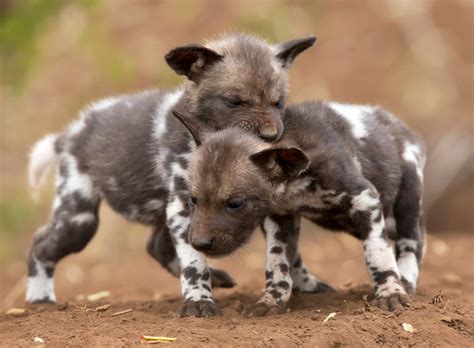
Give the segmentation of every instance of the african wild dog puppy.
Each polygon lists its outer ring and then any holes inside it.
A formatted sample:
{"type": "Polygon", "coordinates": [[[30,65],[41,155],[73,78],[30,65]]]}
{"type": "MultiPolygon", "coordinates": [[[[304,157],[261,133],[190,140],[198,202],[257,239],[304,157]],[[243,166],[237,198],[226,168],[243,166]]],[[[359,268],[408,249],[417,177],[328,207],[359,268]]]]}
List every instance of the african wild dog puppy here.
{"type": "Polygon", "coordinates": [[[211,290],[211,281],[214,286],[230,287],[234,285],[232,278],[223,271],[209,269],[204,256],[193,248],[187,240],[188,218],[188,162],[195,145],[185,128],[170,113],[175,108],[188,117],[199,119],[216,130],[233,125],[255,134],[266,141],[274,141],[280,137],[283,127],[281,119],[288,90],[287,71],[296,56],[315,43],[314,37],[272,45],[249,35],[231,35],[203,46],[194,44],[172,49],[165,58],[168,64],[179,74],[187,76],[188,80],[182,87],[170,92],[152,90],[140,93],[105,99],[92,104],[82,111],[78,120],[72,123],[63,133],[48,135],[37,143],[32,150],[29,175],[32,186],[37,188],[48,166],[57,160],[59,167],[56,183],[56,193],[50,221],[35,234],[29,256],[29,267],[26,298],[28,302],[55,302],[53,275],[56,264],[68,254],[81,251],[93,237],[98,227],[98,211],[100,202],[104,200],[116,211],[129,220],[152,226],[152,233],[147,246],[148,252],[181,281],[183,301],[180,311],[181,315],[209,316],[216,312],[211,290]]]}
{"type": "Polygon", "coordinates": [[[391,114],[378,107],[348,105],[331,102],[309,102],[289,107],[284,118],[284,132],[279,142],[273,145],[264,142],[238,129],[228,129],[215,133],[195,120],[176,114],[192,133],[198,144],[203,143],[195,152],[190,167],[191,195],[191,223],[188,238],[201,241],[201,251],[210,256],[222,256],[230,254],[244,243],[258,225],[262,225],[267,241],[266,276],[266,290],[260,300],[246,312],[253,317],[283,311],[296,281],[300,286],[311,280],[311,276],[293,271],[301,262],[296,247],[301,216],[331,230],[345,231],[362,240],[367,269],[375,285],[375,304],[384,309],[395,309],[407,304],[416,287],[423,252],[425,231],[421,207],[423,172],[425,150],[421,139],[391,114]],[[393,252],[389,238],[396,240],[396,258],[393,252]]]}

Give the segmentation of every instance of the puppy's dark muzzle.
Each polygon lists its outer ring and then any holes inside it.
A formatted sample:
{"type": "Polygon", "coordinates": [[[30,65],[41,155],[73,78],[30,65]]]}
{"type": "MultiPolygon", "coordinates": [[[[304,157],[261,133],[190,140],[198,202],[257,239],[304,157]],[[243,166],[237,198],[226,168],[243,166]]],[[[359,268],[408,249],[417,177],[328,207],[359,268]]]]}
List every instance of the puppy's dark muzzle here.
{"type": "Polygon", "coordinates": [[[205,253],[211,250],[213,244],[213,240],[205,237],[197,237],[193,236],[191,239],[191,244],[193,248],[201,252],[205,253]]]}

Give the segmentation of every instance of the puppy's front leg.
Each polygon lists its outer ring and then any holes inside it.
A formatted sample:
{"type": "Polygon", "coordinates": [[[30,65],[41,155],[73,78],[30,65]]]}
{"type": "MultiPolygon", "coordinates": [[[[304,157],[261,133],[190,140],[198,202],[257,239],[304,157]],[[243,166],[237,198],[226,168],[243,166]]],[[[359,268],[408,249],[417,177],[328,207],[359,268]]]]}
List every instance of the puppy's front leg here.
{"type": "Polygon", "coordinates": [[[255,317],[264,316],[270,314],[279,314],[284,312],[288,301],[291,295],[293,281],[290,275],[290,264],[289,259],[292,259],[293,255],[289,255],[292,251],[288,249],[288,238],[290,234],[294,232],[291,226],[295,227],[293,223],[286,223],[288,219],[294,220],[294,216],[272,216],[265,219],[262,227],[265,233],[267,245],[266,252],[266,283],[264,295],[253,305],[244,312],[245,316],[255,317]]]}
{"type": "Polygon", "coordinates": [[[183,301],[177,314],[181,317],[189,316],[204,317],[214,316],[218,311],[213,299],[211,287],[211,273],[206,261],[204,255],[194,249],[189,243],[187,239],[188,228],[190,223],[188,207],[180,198],[178,194],[172,194],[166,210],[167,216],[167,225],[172,236],[172,238],[180,264],[180,281],[183,301]]]}
{"type": "Polygon", "coordinates": [[[352,201],[351,216],[356,230],[363,240],[364,253],[367,269],[375,285],[375,295],[374,304],[382,309],[389,310],[401,308],[409,303],[410,299],[402,285],[393,250],[384,230],[385,225],[382,211],[382,207],[378,194],[375,189],[370,187],[362,190],[356,195],[352,196],[352,201]]]}

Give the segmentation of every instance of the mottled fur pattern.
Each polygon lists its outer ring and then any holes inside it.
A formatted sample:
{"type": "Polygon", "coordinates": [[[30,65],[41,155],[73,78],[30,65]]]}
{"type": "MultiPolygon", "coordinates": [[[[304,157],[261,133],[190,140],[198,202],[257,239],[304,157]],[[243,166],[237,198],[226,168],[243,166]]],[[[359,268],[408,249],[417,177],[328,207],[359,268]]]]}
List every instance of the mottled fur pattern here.
{"type": "Polygon", "coordinates": [[[49,222],[35,234],[29,256],[28,284],[26,297],[28,302],[53,302],[57,299],[54,292],[53,275],[56,264],[66,255],[82,250],[93,237],[98,227],[98,211],[100,202],[105,201],[117,212],[129,220],[152,226],[152,233],[146,250],[181,282],[183,299],[180,315],[212,316],[216,311],[210,285],[228,287],[235,285],[233,279],[223,271],[209,269],[204,256],[190,245],[187,235],[189,220],[188,164],[195,144],[188,132],[172,114],[174,109],[191,118],[198,119],[214,129],[236,126],[267,141],[277,140],[283,132],[282,118],[288,90],[287,79],[288,68],[296,56],[315,42],[314,37],[272,45],[254,37],[245,35],[231,35],[203,46],[194,44],[177,47],[166,55],[165,60],[178,73],[189,78],[182,87],[170,92],[156,90],[104,99],[89,105],[63,133],[50,135],[42,139],[32,150],[30,165],[30,182],[37,189],[46,170],[54,160],[59,163],[53,212],[49,222]]]}
{"type": "Polygon", "coordinates": [[[312,283],[313,291],[331,289],[313,276],[307,276],[298,269],[290,269],[301,264],[301,259],[293,247],[297,238],[300,215],[327,229],[347,232],[362,240],[367,269],[375,285],[375,303],[383,309],[395,309],[407,304],[416,287],[425,239],[421,203],[425,150],[422,140],[391,114],[377,107],[349,105],[330,102],[310,102],[288,107],[284,120],[284,132],[278,143],[270,145],[236,128],[215,132],[184,117],[180,117],[202,145],[197,148],[191,164],[192,204],[190,239],[207,240],[205,253],[214,256],[228,255],[242,245],[260,223],[267,237],[266,288],[265,293],[255,306],[248,309],[247,314],[256,316],[284,310],[295,280],[303,279],[303,291],[306,284],[312,283]],[[396,241],[396,256],[393,252],[389,236],[396,241]],[[391,220],[387,227],[385,220],[391,220]]]}

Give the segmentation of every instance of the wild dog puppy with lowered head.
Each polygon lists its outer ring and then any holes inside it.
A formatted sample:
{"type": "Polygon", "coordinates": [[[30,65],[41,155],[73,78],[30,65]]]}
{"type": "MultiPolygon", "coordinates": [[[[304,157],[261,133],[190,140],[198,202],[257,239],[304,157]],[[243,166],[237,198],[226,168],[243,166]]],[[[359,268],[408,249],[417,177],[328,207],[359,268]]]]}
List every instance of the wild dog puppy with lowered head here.
{"type": "Polygon", "coordinates": [[[280,137],[283,127],[281,119],[288,90],[287,71],[298,54],[314,44],[314,37],[272,45],[249,35],[230,35],[204,45],[186,45],[171,50],[165,57],[168,64],[179,74],[187,76],[188,80],[182,87],[170,92],[153,90],[135,94],[109,98],[93,103],[82,111],[78,120],[72,123],[64,132],[46,136],[34,146],[31,156],[29,177],[33,187],[37,189],[48,166],[56,160],[59,164],[53,210],[49,222],[35,234],[30,252],[26,298],[28,302],[55,302],[53,275],[57,263],[68,254],[81,251],[93,237],[98,227],[98,211],[100,202],[104,200],[116,211],[129,220],[152,226],[153,231],[147,246],[148,252],[181,281],[183,300],[180,315],[210,316],[216,312],[210,285],[228,287],[235,285],[231,277],[222,271],[209,269],[204,256],[193,248],[187,238],[188,218],[188,162],[195,145],[185,128],[170,114],[173,109],[178,109],[188,117],[199,119],[215,130],[234,125],[254,134],[266,141],[274,141],[280,137]]]}
{"type": "Polygon", "coordinates": [[[247,315],[258,316],[283,311],[296,281],[304,285],[312,276],[299,273],[295,268],[302,262],[296,251],[300,217],[304,217],[323,227],[338,231],[345,231],[362,240],[367,269],[375,285],[375,304],[381,308],[393,310],[407,304],[416,287],[425,241],[425,230],[421,206],[425,152],[422,140],[394,116],[378,107],[348,105],[329,102],[310,102],[289,107],[284,118],[284,132],[278,144],[268,144],[236,128],[214,132],[195,120],[175,114],[188,128],[200,146],[196,150],[190,167],[191,197],[191,222],[188,238],[200,240],[202,245],[201,251],[210,256],[225,256],[242,246],[258,225],[262,225],[267,241],[266,273],[266,291],[256,304],[247,310],[247,315]],[[396,257],[393,252],[389,239],[396,240],[396,257]]]}

